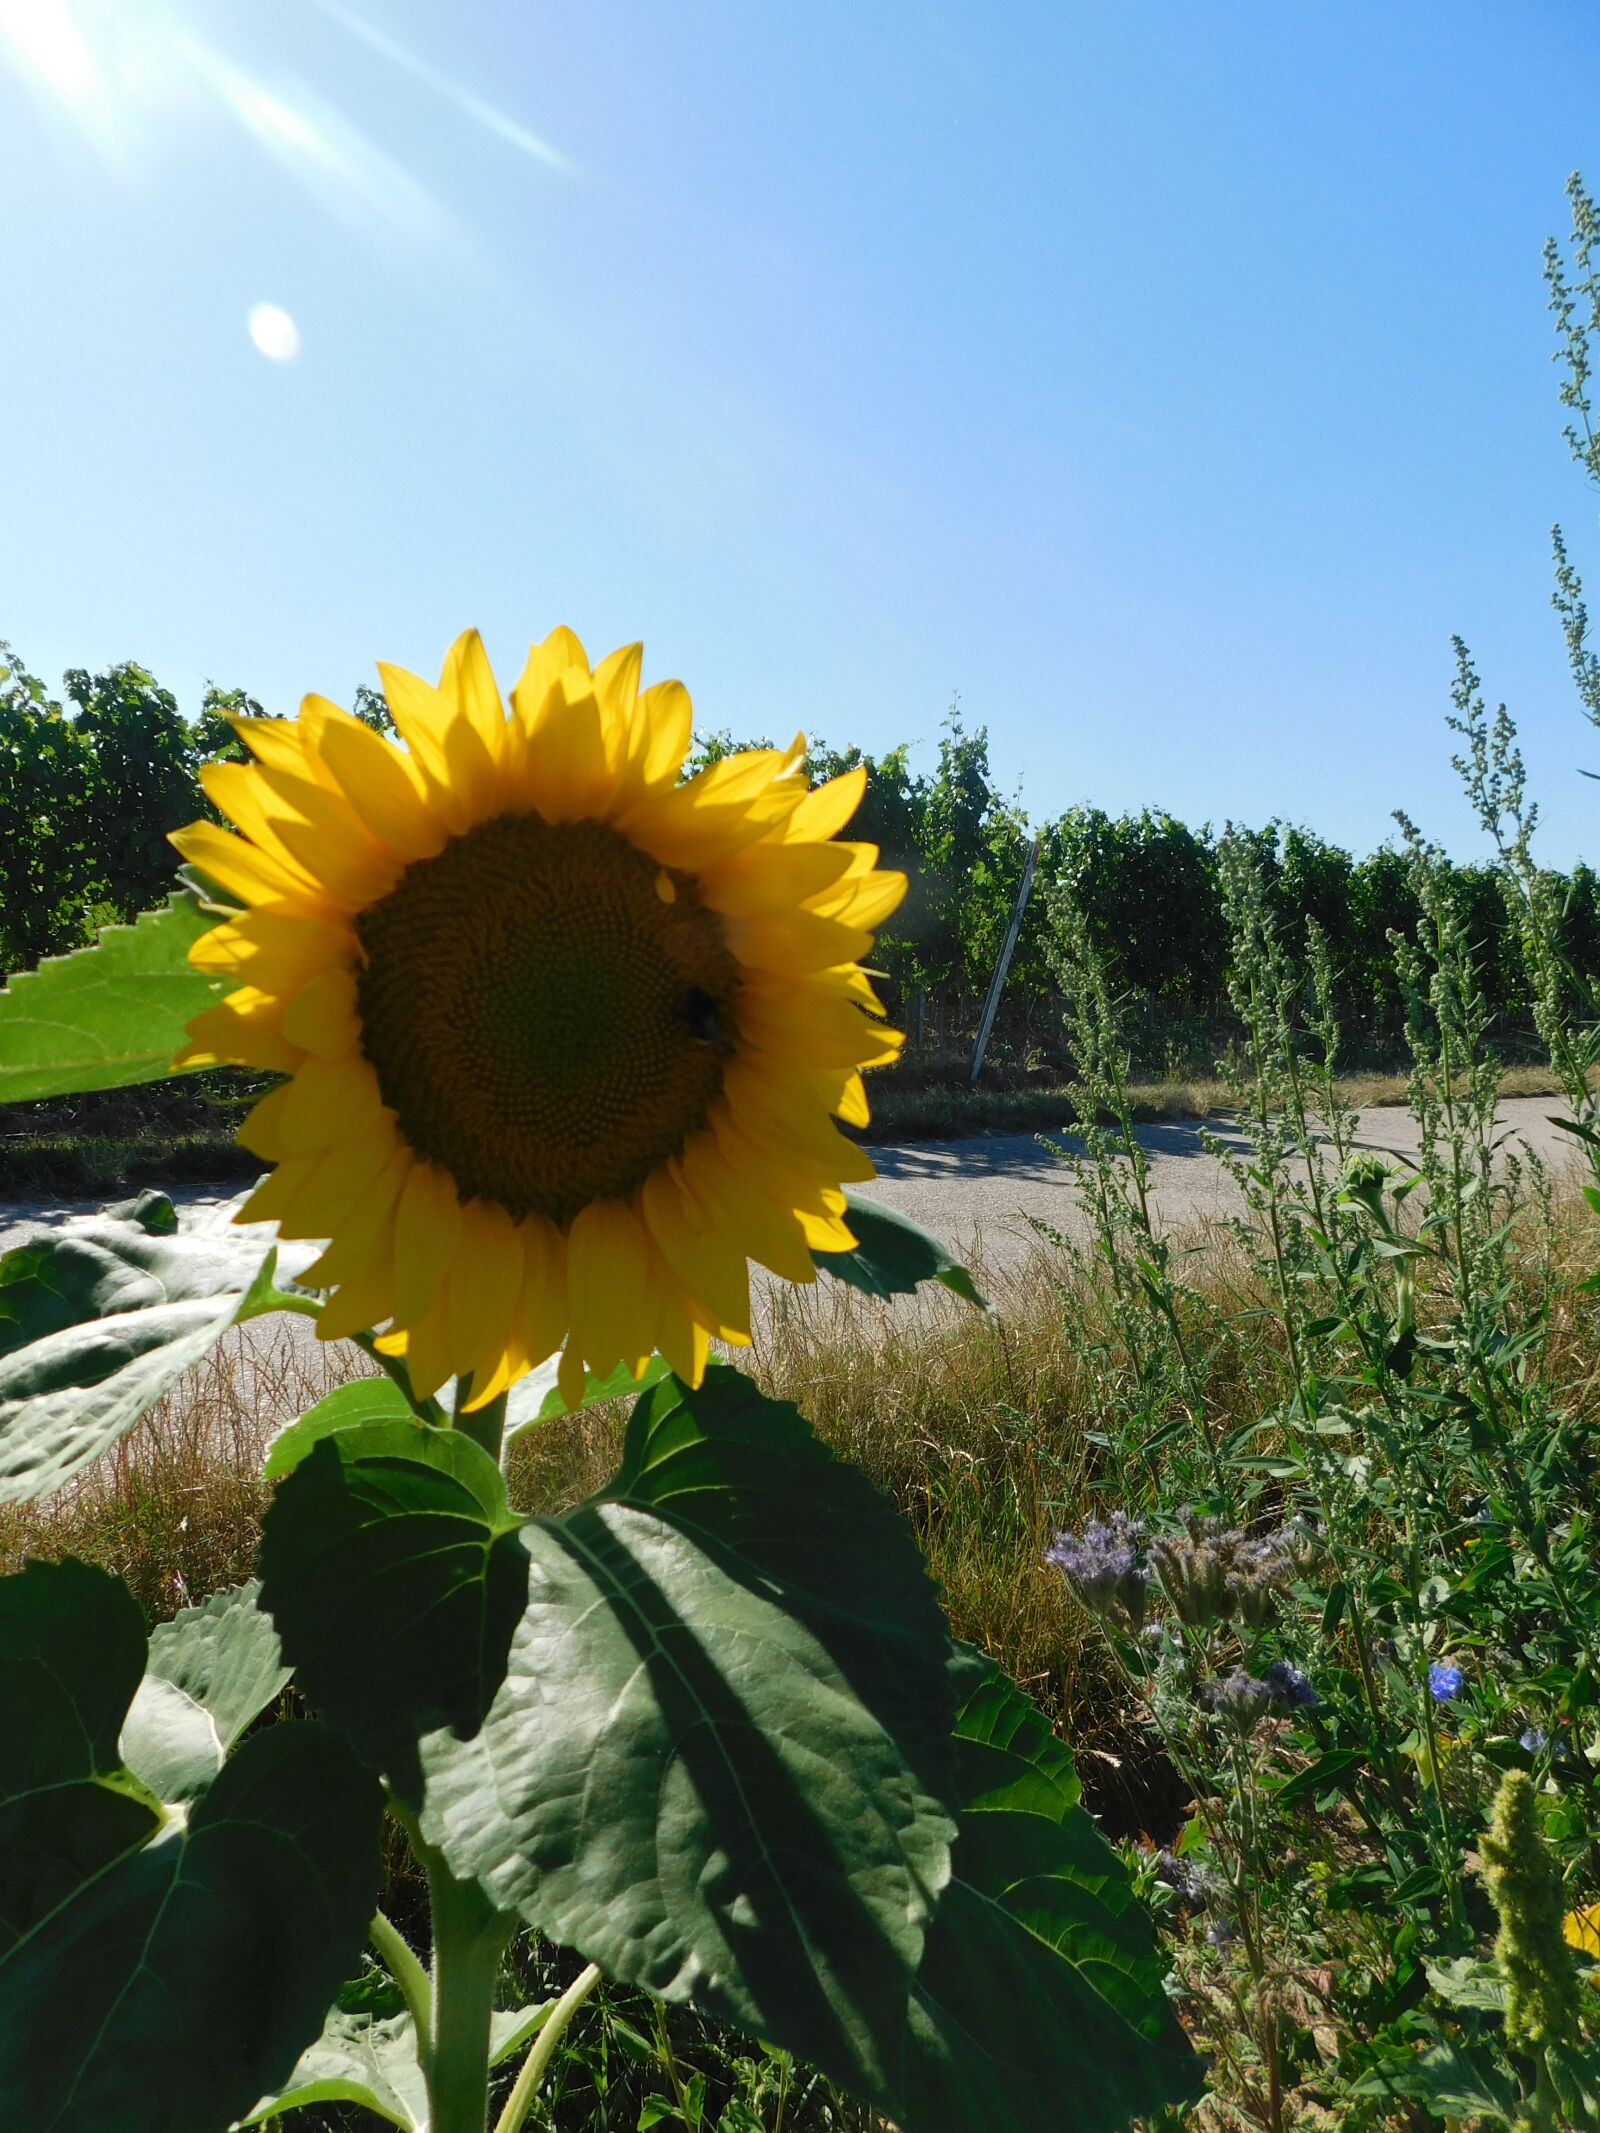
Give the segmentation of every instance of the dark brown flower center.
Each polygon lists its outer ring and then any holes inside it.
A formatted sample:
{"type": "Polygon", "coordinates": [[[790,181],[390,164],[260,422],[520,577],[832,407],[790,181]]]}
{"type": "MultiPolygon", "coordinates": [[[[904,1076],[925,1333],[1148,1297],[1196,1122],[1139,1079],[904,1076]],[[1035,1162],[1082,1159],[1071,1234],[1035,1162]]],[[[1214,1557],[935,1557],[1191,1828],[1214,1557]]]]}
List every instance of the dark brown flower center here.
{"type": "Polygon", "coordinates": [[[451,1174],[461,1195],[497,1202],[517,1218],[537,1211],[564,1225],[591,1199],[627,1195],[702,1123],[734,1049],[737,969],[716,916],[697,901],[690,878],[663,869],[611,828],[592,822],[551,825],[532,815],[504,815],[464,833],[433,858],[411,864],[391,893],[359,916],[355,925],[366,959],[357,990],[363,1047],[409,1147],[451,1174]]]}

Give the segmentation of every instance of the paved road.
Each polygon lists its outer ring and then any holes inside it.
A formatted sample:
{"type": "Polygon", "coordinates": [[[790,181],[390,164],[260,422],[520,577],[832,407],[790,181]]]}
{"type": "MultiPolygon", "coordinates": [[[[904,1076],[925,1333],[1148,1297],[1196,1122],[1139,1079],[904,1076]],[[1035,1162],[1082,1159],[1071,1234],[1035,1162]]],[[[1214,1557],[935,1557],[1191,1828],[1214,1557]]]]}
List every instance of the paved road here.
{"type": "MultiPolygon", "coordinates": [[[[1028,1135],[1011,1135],[949,1143],[901,1143],[872,1149],[879,1173],[870,1194],[917,1220],[993,1279],[1021,1263],[1037,1243],[1027,1217],[1035,1216],[1065,1231],[1082,1226],[1069,1171],[1028,1135]]],[[[1169,1229],[1188,1229],[1228,1215],[1237,1204],[1231,1182],[1217,1157],[1204,1147],[1198,1124],[1174,1122],[1146,1126],[1139,1135],[1149,1157],[1153,1198],[1158,1215],[1169,1229]]],[[[1558,1101],[1549,1097],[1507,1100],[1500,1114],[1505,1130],[1557,1168],[1571,1161],[1571,1139],[1550,1122],[1558,1101]]],[[[24,1203],[0,1203],[0,1249],[95,1211],[91,1202],[39,1199],[24,1203]]],[[[1401,1107],[1369,1109],[1360,1120],[1362,1146],[1402,1156],[1416,1148],[1415,1120],[1401,1107]]],[[[180,1189],[173,1194],[188,1227],[224,1229],[237,1199],[218,1190],[180,1189]]],[[[316,1247],[290,1244],[282,1249],[279,1265],[290,1275],[308,1263],[316,1247]]],[[[1210,1130],[1237,1146],[1239,1136],[1217,1119],[1210,1130]]],[[[303,1337],[309,1330],[304,1321],[292,1321],[289,1329],[303,1337]]],[[[274,1319],[262,1323],[282,1329],[286,1322],[274,1319]]]]}
{"type": "MultiPolygon", "coordinates": [[[[905,1143],[873,1149],[880,1176],[867,1190],[932,1230],[957,1252],[977,1252],[991,1268],[1003,1269],[1028,1255],[1036,1235],[1026,1218],[1033,1216],[1067,1232],[1082,1225],[1068,1171],[1030,1136],[1018,1135],[948,1143],[905,1143]]],[[[1139,1137],[1147,1154],[1153,1202],[1160,1220],[1169,1231],[1189,1229],[1233,1214],[1239,1202],[1223,1163],[1204,1145],[1199,1123],[1171,1122],[1141,1127],[1139,1137]]],[[[1526,1144],[1556,1170],[1571,1162],[1572,1138],[1549,1121],[1563,1107],[1555,1097],[1510,1099],[1501,1106],[1500,1123],[1516,1143],[1526,1144]]],[[[1417,1122],[1404,1107],[1371,1108],[1360,1115],[1360,1146],[1399,1157],[1416,1152],[1417,1122]]],[[[1242,1152],[1243,1139],[1224,1119],[1212,1119],[1206,1129],[1213,1137],[1242,1152]]]]}
{"type": "MultiPolygon", "coordinates": [[[[1032,1238],[1029,1215],[1069,1230],[1079,1222],[1069,1172],[1030,1135],[1003,1135],[962,1141],[886,1144],[871,1149],[879,1174],[867,1192],[924,1224],[954,1249],[979,1249],[991,1264],[1004,1264],[1028,1251],[1032,1238]]],[[[1182,1228],[1227,1215],[1236,1204],[1231,1183],[1219,1160],[1204,1147],[1198,1123],[1174,1122],[1143,1126],[1139,1136],[1148,1156],[1154,1201],[1167,1227],[1182,1228]]],[[[1504,1130],[1557,1167],[1570,1158],[1570,1138],[1549,1122],[1559,1100],[1544,1097],[1507,1100],[1500,1113],[1504,1130]]],[[[32,1233],[94,1212],[98,1203],[88,1200],[40,1197],[24,1201],[0,1201],[0,1251],[32,1233]]],[[[1360,1141],[1365,1148],[1401,1155],[1416,1150],[1416,1122],[1403,1107],[1380,1107],[1361,1114],[1360,1141]]],[[[239,1197],[219,1188],[179,1187],[172,1193],[187,1226],[225,1226],[239,1197]]],[[[308,1263],[316,1248],[290,1245],[282,1252],[286,1270],[308,1263]]],[[[1242,1146],[1238,1134],[1221,1119],[1209,1121],[1209,1130],[1229,1145],[1242,1146]]]]}

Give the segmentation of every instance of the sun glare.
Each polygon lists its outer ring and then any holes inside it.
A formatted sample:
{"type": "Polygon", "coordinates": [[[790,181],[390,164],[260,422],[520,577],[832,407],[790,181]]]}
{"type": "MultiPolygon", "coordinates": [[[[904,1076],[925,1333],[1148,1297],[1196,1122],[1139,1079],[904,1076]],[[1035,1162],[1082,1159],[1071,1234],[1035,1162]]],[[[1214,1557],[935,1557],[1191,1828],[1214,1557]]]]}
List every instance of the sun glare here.
{"type": "Polygon", "coordinates": [[[76,22],[67,0],[0,0],[0,60],[11,60],[20,76],[82,116],[105,99],[107,85],[86,36],[76,22]]]}
{"type": "Polygon", "coordinates": [[[0,0],[0,38],[5,39],[22,66],[68,103],[77,104],[97,94],[102,85],[95,59],[65,0],[0,0]]]}

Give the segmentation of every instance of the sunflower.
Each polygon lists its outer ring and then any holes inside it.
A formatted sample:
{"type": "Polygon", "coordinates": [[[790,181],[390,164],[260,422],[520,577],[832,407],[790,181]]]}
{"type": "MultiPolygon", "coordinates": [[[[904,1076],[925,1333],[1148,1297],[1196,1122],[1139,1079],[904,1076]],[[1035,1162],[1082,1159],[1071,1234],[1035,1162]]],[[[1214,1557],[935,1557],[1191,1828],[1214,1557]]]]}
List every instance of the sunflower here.
{"type": "Polygon", "coordinates": [[[297,720],[237,719],[251,762],[206,766],[204,791],[241,834],[201,821],[173,836],[183,857],[242,906],[195,943],[191,962],[235,987],[191,1024],[179,1065],[244,1064],[286,1075],[249,1113],[238,1138],[274,1166],[236,1219],[273,1219],[284,1237],[326,1241],[304,1280],[331,1291],[317,1325],[326,1339],[374,1328],[421,1398],[458,1375],[480,1406],[559,1349],[562,1392],[573,1401],[588,1370],[641,1369],[657,1350],[692,1385],[702,1378],[710,1342],[750,1340],[749,1260],[797,1283],[815,1279],[811,1253],[851,1247],[841,1183],[872,1176],[871,1162],[833,1124],[868,1119],[860,1068],[892,1060],[899,1047],[859,959],[904,892],[904,876],[877,869],[875,846],[836,840],[865,790],[860,768],[810,790],[802,745],[733,754],[685,781],[691,700],[676,681],[640,690],[641,647],[620,649],[593,669],[574,634],[561,628],[532,650],[506,710],[476,632],[456,641],[436,688],[402,669],[379,668],[401,747],[319,696],[306,697],[297,720]]]}

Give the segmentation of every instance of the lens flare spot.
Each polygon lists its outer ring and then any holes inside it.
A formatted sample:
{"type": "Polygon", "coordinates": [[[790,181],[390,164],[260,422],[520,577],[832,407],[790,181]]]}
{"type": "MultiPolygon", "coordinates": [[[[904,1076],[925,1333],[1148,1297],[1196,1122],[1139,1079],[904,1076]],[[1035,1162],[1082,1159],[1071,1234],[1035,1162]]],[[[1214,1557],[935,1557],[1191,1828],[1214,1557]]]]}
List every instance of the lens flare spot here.
{"type": "Polygon", "coordinates": [[[254,305],[248,314],[247,325],[250,338],[257,351],[272,362],[285,363],[293,360],[299,352],[301,343],[300,331],[293,317],[279,305],[264,302],[254,305]]]}

